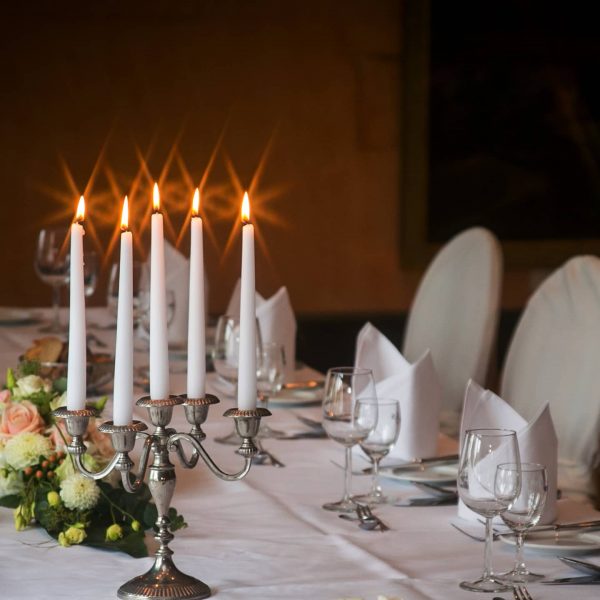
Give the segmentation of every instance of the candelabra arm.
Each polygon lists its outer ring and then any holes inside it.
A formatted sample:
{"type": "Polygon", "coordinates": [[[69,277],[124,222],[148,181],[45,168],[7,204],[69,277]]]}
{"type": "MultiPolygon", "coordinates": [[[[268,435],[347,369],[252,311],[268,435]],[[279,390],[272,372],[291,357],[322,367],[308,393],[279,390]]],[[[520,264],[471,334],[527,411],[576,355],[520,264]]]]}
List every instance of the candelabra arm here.
{"type": "MultiPolygon", "coordinates": [[[[195,452],[192,456],[192,461],[194,456],[201,457],[212,472],[221,479],[227,481],[234,481],[239,480],[246,476],[250,469],[252,460],[252,456],[246,456],[244,466],[239,472],[232,474],[227,473],[219,468],[199,441],[190,435],[185,433],[174,433],[169,438],[169,449],[178,451],[177,452],[181,459],[180,447],[181,448],[180,440],[185,440],[193,446],[195,452]]],[[[196,457],[196,462],[199,460],[196,457]]]]}
{"type": "Polygon", "coordinates": [[[139,464],[139,472],[132,482],[131,475],[131,468],[120,469],[117,465],[117,468],[120,472],[123,486],[126,491],[130,493],[134,493],[138,491],[143,483],[146,474],[149,456],[153,441],[153,437],[145,433],[138,433],[137,435],[138,439],[144,435],[145,439],[139,464]]]}
{"type": "Polygon", "coordinates": [[[83,454],[73,454],[71,455],[75,463],[76,468],[86,477],[95,480],[99,480],[104,478],[110,474],[115,469],[117,465],[122,459],[121,453],[116,453],[110,461],[101,471],[93,472],[86,468],[83,461],[83,454]]]}
{"type": "Polygon", "coordinates": [[[184,468],[189,469],[194,468],[198,462],[200,455],[196,448],[193,448],[192,455],[188,458],[185,453],[180,439],[171,442],[169,449],[172,451],[175,451],[178,457],[179,461],[184,468]]]}

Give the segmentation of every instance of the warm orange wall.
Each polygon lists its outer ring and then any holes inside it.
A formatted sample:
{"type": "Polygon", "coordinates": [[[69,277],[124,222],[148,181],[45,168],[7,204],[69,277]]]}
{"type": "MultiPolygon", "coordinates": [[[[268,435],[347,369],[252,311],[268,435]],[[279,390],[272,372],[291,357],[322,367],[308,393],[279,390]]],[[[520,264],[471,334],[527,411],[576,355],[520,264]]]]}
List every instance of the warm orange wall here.
{"type": "MultiPolygon", "coordinates": [[[[78,191],[84,190],[99,152],[110,133],[98,178],[89,195],[90,216],[104,247],[117,218],[118,199],[112,195],[103,169],[106,164],[115,172],[120,194],[129,191],[139,164],[135,149],[153,147],[147,163],[153,176],[159,176],[174,140],[196,183],[226,122],[223,144],[208,182],[205,210],[217,242],[206,249],[211,285],[211,312],[222,312],[239,269],[239,244],[223,259],[223,253],[240,201],[224,163],[229,155],[245,187],[249,183],[270,137],[274,139],[256,192],[256,217],[270,256],[259,253],[257,278],[260,290],[267,294],[286,283],[297,311],[304,313],[385,312],[407,308],[420,274],[401,270],[398,249],[400,190],[398,128],[401,6],[399,0],[229,2],[153,3],[97,11],[75,4],[61,15],[4,17],[3,91],[0,95],[0,180],[2,186],[0,252],[4,260],[0,288],[0,304],[41,304],[49,302],[49,290],[36,280],[32,267],[36,230],[60,213],[65,227],[75,199],[60,168],[59,155],[65,159],[78,191]]],[[[164,200],[176,230],[181,227],[190,192],[181,185],[182,177],[175,165],[165,179],[164,200]]],[[[504,303],[519,306],[529,291],[529,274],[510,276],[504,303]]],[[[132,199],[137,206],[150,200],[145,188],[132,199]]]]}

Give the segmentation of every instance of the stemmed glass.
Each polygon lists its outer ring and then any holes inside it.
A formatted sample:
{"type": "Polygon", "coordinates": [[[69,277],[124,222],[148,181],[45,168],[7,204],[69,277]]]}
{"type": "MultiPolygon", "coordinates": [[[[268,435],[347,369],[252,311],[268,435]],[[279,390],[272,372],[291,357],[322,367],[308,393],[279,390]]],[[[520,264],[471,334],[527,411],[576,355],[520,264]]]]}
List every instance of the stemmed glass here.
{"type": "MultiPolygon", "coordinates": [[[[109,282],[107,290],[107,307],[110,313],[115,320],[104,328],[115,329],[118,309],[118,294],[119,286],[120,266],[118,262],[112,264],[109,276],[109,282]]],[[[133,274],[133,309],[134,329],[139,326],[141,315],[141,307],[140,294],[142,287],[142,282],[147,275],[145,272],[148,268],[145,263],[134,261],[132,270],[133,274]]]]}
{"type": "Polygon", "coordinates": [[[383,493],[379,483],[379,463],[390,451],[398,439],[400,428],[400,408],[398,400],[387,398],[377,398],[372,400],[378,403],[378,415],[377,424],[366,439],[360,442],[360,446],[370,459],[373,465],[371,491],[367,494],[353,497],[354,500],[364,504],[383,504],[389,500],[383,493]]]}
{"type": "Polygon", "coordinates": [[[492,519],[506,510],[519,494],[520,488],[520,458],[516,434],[513,430],[497,429],[474,429],[466,431],[460,456],[457,485],[460,498],[468,508],[483,516],[486,521],[486,536],[483,573],[481,578],[473,582],[461,582],[459,586],[465,590],[483,592],[501,592],[508,591],[512,588],[498,581],[493,575],[491,563],[492,535],[492,519]],[[496,472],[498,465],[512,462],[515,466],[511,487],[507,484],[497,490],[496,483],[496,472]]]}
{"type": "Polygon", "coordinates": [[[514,568],[510,571],[497,577],[504,582],[511,583],[525,583],[542,579],[544,575],[532,573],[526,567],[523,556],[524,537],[528,529],[538,524],[543,512],[547,496],[548,487],[546,467],[537,463],[523,463],[519,464],[510,463],[497,466],[496,485],[498,494],[503,494],[506,489],[511,491],[520,472],[521,487],[519,495],[510,504],[507,510],[500,515],[504,522],[516,535],[516,555],[514,568]]]}
{"type": "Polygon", "coordinates": [[[51,286],[53,291],[52,298],[53,317],[51,323],[40,330],[49,333],[64,333],[65,330],[60,321],[60,291],[62,286],[66,285],[69,271],[69,263],[67,253],[67,239],[66,230],[62,228],[46,228],[39,231],[37,242],[34,264],[35,270],[39,278],[45,283],[51,286]]]}
{"type": "Polygon", "coordinates": [[[84,255],[84,293],[86,297],[92,296],[96,290],[98,281],[99,265],[99,258],[97,252],[93,250],[87,250],[84,255]]]}
{"type": "MultiPolygon", "coordinates": [[[[228,315],[222,315],[218,320],[215,335],[215,341],[212,353],[213,365],[220,379],[229,384],[229,391],[228,396],[235,398],[237,394],[240,324],[239,317],[228,315]]],[[[240,439],[235,429],[230,434],[215,439],[217,442],[236,445],[240,444],[240,439]]],[[[258,320],[256,320],[256,342],[257,368],[260,364],[262,352],[262,341],[258,320]]]]}
{"type": "MultiPolygon", "coordinates": [[[[257,366],[257,382],[259,406],[267,408],[269,398],[279,392],[283,386],[286,362],[284,346],[275,342],[263,342],[259,360],[257,366]]],[[[259,438],[271,438],[283,435],[283,432],[271,429],[263,420],[261,423],[258,435],[259,438]]]]}
{"type": "Polygon", "coordinates": [[[345,467],[344,490],[343,498],[339,501],[324,504],[323,509],[341,512],[354,512],[357,505],[351,497],[352,455],[352,447],[365,440],[377,424],[377,404],[373,374],[371,369],[351,367],[339,367],[329,369],[325,382],[323,405],[323,427],[330,438],[345,447],[345,467]]]}

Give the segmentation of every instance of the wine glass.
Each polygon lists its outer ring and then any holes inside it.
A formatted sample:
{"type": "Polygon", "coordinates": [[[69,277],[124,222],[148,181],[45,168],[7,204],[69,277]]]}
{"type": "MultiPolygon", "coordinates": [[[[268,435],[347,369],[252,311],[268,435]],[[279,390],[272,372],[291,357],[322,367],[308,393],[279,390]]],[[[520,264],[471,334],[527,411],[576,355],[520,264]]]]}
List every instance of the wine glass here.
{"type": "MultiPolygon", "coordinates": [[[[148,342],[150,334],[150,290],[145,288],[139,291],[138,300],[139,311],[137,320],[139,324],[138,330],[142,335],[137,337],[142,339],[142,343],[135,349],[140,350],[147,350],[149,346],[148,342]]],[[[166,289],[167,327],[171,324],[173,320],[176,308],[175,303],[175,292],[171,289],[166,289]]]]}
{"type": "Polygon", "coordinates": [[[374,380],[371,369],[352,367],[336,367],[328,370],[324,388],[323,411],[323,427],[330,438],[345,447],[345,467],[344,490],[343,498],[339,501],[324,504],[323,509],[341,512],[354,512],[357,505],[351,497],[352,455],[352,447],[366,439],[377,423],[377,406],[374,380]]]}
{"type": "Polygon", "coordinates": [[[372,472],[372,482],[371,491],[367,494],[353,497],[354,500],[363,504],[381,504],[386,503],[388,499],[383,493],[379,483],[379,463],[390,451],[398,439],[400,428],[400,408],[398,400],[387,398],[377,398],[372,401],[377,402],[378,408],[377,424],[365,440],[360,442],[360,446],[370,459],[373,465],[372,472]]]}
{"type": "Polygon", "coordinates": [[[84,292],[86,297],[89,297],[93,295],[97,287],[99,267],[99,258],[97,252],[93,250],[89,250],[84,253],[84,292]]]}
{"type": "Polygon", "coordinates": [[[43,327],[40,331],[51,333],[64,333],[65,329],[60,323],[60,291],[62,286],[66,285],[69,269],[69,263],[67,253],[67,239],[66,230],[62,228],[46,228],[39,231],[37,242],[34,264],[35,270],[39,278],[45,283],[51,286],[53,291],[52,298],[53,317],[51,323],[47,326],[43,327]]]}
{"type": "Polygon", "coordinates": [[[516,534],[516,555],[514,568],[510,571],[497,577],[504,582],[511,583],[525,583],[543,579],[543,575],[532,573],[526,567],[523,556],[524,537],[528,529],[538,524],[543,512],[547,496],[548,487],[546,467],[537,463],[523,463],[519,464],[509,463],[497,466],[496,483],[497,495],[504,495],[507,489],[511,494],[520,473],[520,493],[509,505],[508,509],[501,514],[502,521],[516,534]]]}
{"type": "MultiPolygon", "coordinates": [[[[266,408],[268,407],[268,401],[271,396],[275,395],[282,389],[286,363],[284,346],[275,342],[263,342],[259,360],[257,366],[257,383],[259,406],[266,408]]],[[[262,419],[258,435],[259,438],[270,438],[282,436],[283,432],[271,429],[262,419]]]]}
{"type": "Polygon", "coordinates": [[[513,589],[494,578],[491,565],[492,531],[492,519],[506,510],[519,494],[520,480],[520,473],[519,469],[520,459],[517,439],[515,431],[503,429],[474,429],[466,431],[460,456],[457,485],[460,498],[468,508],[483,516],[486,521],[486,537],[484,557],[484,570],[481,578],[473,582],[461,582],[459,586],[465,590],[483,592],[503,592],[513,589]],[[499,464],[510,463],[516,464],[512,488],[503,489],[501,494],[496,494],[496,470],[499,464]]]}
{"type": "MultiPolygon", "coordinates": [[[[120,266],[118,262],[114,262],[111,266],[107,291],[107,307],[109,312],[115,320],[109,325],[105,327],[115,330],[118,310],[118,297],[120,270],[120,266]]],[[[140,293],[145,274],[148,267],[145,263],[134,261],[132,266],[133,280],[133,309],[134,329],[139,326],[141,316],[140,293]]]]}
{"type": "MultiPolygon", "coordinates": [[[[240,331],[240,322],[239,317],[230,315],[222,315],[218,320],[215,335],[215,341],[212,353],[213,365],[220,379],[224,381],[227,388],[226,395],[233,399],[237,396],[240,331]]],[[[234,428],[232,432],[222,437],[214,438],[221,443],[238,445],[241,439],[234,428]]],[[[257,367],[260,363],[262,350],[262,340],[258,320],[256,320],[256,347],[257,367]]]]}

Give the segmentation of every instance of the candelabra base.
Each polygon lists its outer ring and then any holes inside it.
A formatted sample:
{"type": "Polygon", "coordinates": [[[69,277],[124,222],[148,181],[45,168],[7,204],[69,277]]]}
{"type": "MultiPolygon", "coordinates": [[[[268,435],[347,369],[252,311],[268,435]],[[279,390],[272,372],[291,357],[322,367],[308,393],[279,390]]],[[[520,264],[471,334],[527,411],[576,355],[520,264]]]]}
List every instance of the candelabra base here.
{"type": "Polygon", "coordinates": [[[118,591],[118,598],[125,600],[147,600],[151,599],[170,600],[197,600],[208,598],[211,594],[210,588],[203,582],[179,571],[169,557],[157,557],[155,564],[148,572],[132,579],[120,587],[118,591]]]}

